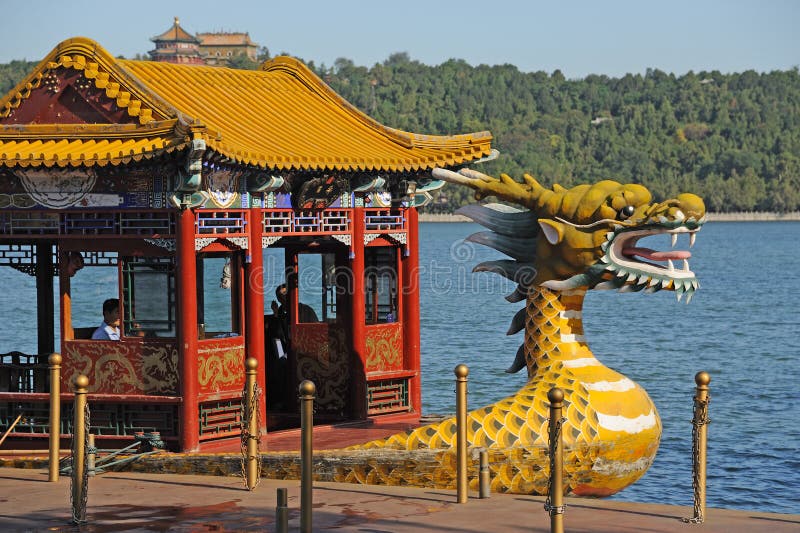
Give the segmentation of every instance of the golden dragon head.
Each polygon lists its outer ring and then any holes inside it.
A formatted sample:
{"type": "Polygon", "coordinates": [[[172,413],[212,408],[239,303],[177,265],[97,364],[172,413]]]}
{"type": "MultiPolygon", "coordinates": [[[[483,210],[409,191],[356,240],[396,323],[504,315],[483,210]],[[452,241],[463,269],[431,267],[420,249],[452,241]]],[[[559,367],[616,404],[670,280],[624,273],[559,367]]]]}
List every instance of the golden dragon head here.
{"type": "Polygon", "coordinates": [[[636,184],[624,185],[608,180],[566,189],[557,185],[548,190],[526,173],[522,183],[502,173],[499,179],[468,169],[455,172],[435,168],[434,177],[476,189],[476,199],[491,195],[527,208],[521,211],[496,204],[467,206],[458,211],[491,229],[469,236],[469,240],[490,246],[512,257],[516,261],[491,261],[477,265],[476,270],[497,272],[518,282],[520,286],[508,299],[514,302],[523,299],[529,285],[538,285],[554,290],[565,290],[583,287],[590,289],[617,289],[621,292],[671,290],[676,292],[679,300],[686,293],[688,302],[698,285],[695,274],[689,269],[688,260],[692,254],[687,250],[658,251],[637,245],[639,240],[652,235],[670,234],[673,249],[680,234],[688,234],[690,248],[694,242],[695,234],[705,222],[705,207],[701,198],[693,194],[680,194],[676,198],[653,203],[651,194],[644,186],[636,184]]]}

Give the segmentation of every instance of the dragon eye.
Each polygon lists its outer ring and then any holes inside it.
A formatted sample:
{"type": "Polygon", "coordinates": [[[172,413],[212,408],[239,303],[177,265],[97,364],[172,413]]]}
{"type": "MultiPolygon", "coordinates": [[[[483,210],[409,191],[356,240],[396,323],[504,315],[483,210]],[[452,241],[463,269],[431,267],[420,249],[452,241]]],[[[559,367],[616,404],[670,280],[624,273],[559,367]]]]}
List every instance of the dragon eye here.
{"type": "Polygon", "coordinates": [[[619,220],[625,220],[629,218],[633,215],[635,211],[635,207],[631,205],[628,205],[619,210],[618,215],[619,220]]]}

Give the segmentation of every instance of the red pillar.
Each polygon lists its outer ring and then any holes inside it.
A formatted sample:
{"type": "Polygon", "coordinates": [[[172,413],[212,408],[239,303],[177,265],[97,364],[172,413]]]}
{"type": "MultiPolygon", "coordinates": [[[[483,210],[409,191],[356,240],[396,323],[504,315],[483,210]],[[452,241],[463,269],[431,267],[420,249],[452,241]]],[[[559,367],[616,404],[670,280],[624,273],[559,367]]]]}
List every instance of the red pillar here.
{"type": "Polygon", "coordinates": [[[181,211],[177,223],[176,256],[177,278],[177,320],[178,352],[180,364],[180,384],[182,399],[180,417],[180,447],[183,452],[196,451],[199,447],[199,416],[197,351],[198,347],[197,306],[197,283],[195,245],[195,217],[193,211],[186,209],[181,211]]]}
{"type": "Polygon", "coordinates": [[[354,366],[351,375],[353,395],[351,399],[353,407],[352,416],[357,419],[366,419],[367,415],[366,384],[366,329],[364,277],[365,261],[365,247],[364,243],[365,221],[364,208],[357,207],[353,209],[351,250],[353,254],[350,263],[352,275],[352,287],[350,317],[351,321],[352,355],[351,362],[354,366]]]}
{"type": "Polygon", "coordinates": [[[407,239],[406,250],[407,255],[402,259],[403,303],[402,310],[404,359],[405,368],[416,372],[415,376],[410,379],[410,397],[412,409],[421,414],[420,341],[419,275],[419,256],[418,217],[417,208],[406,208],[407,239]]]}
{"type": "MultiPolygon", "coordinates": [[[[254,357],[258,363],[256,378],[261,392],[259,400],[260,420],[266,421],[266,370],[264,328],[264,307],[263,264],[261,210],[257,208],[248,209],[249,243],[245,265],[245,357],[254,357]]],[[[266,425],[262,425],[261,431],[266,433],[266,425]]]]}

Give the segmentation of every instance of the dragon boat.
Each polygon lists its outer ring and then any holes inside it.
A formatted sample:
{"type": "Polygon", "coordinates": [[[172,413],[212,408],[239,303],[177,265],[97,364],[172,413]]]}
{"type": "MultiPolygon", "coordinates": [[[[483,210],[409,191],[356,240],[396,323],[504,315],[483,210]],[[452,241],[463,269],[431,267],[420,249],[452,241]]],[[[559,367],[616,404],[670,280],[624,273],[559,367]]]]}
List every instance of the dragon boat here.
{"type": "Polygon", "coordinates": [[[158,436],[170,453],[158,461],[240,449],[246,358],[256,361],[263,476],[297,478],[298,429],[300,422],[297,387],[306,378],[317,385],[314,426],[330,437],[315,455],[317,477],[322,480],[455,487],[454,419],[422,425],[418,272],[418,210],[447,182],[474,188],[478,198],[493,196],[508,204],[479,204],[461,211],[488,229],[469,238],[510,256],[475,267],[513,279],[519,286],[507,299],[525,304],[513,317],[509,333],[525,333],[511,371],[527,370],[528,382],[516,394],[469,413],[468,441],[473,450],[489,449],[493,491],[545,493],[547,390],[555,384],[565,390],[566,483],[573,494],[604,496],[622,489],[643,474],[656,454],[661,430],[656,408],[641,386],[602,365],[589,351],[581,324],[581,305],[588,289],[671,290],[688,301],[699,285],[688,265],[688,250],[653,251],[637,242],[657,233],[694,236],[706,218],[702,199],[688,193],[656,203],[644,187],[605,181],[566,189],[543,187],[528,175],[520,183],[504,175],[497,180],[467,167],[497,157],[489,131],[442,136],[405,132],[382,125],[341,98],[300,61],[286,57],[273,58],[256,71],[118,59],[92,40],[78,37],[58,44],[0,103],[0,265],[16,270],[6,279],[22,287],[21,276],[32,276],[35,288],[20,297],[12,317],[0,325],[0,427],[8,430],[4,449],[40,451],[49,439],[49,356],[61,354],[61,447],[68,445],[73,429],[68,407],[77,376],[89,377],[90,428],[99,448],[122,447],[145,434],[158,436]],[[119,340],[93,339],[106,300],[117,301],[119,340]],[[14,320],[37,324],[34,339],[13,330],[14,320]]]}

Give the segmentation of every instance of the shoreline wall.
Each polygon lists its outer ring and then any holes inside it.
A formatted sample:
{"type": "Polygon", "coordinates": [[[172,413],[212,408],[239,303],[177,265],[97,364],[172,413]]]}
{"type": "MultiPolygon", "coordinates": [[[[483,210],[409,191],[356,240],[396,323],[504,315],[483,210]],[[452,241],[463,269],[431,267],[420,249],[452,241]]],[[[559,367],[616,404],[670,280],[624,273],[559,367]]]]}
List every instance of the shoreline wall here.
{"type": "MultiPolygon", "coordinates": [[[[708,222],[730,222],[753,221],[800,221],[800,212],[779,213],[771,212],[735,212],[733,213],[708,213],[708,222]]],[[[419,214],[419,222],[470,222],[471,220],[464,216],[453,214],[431,214],[423,212],[419,214]]]]}

